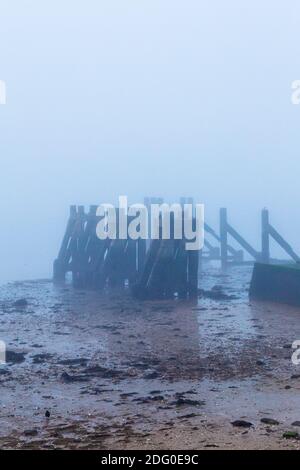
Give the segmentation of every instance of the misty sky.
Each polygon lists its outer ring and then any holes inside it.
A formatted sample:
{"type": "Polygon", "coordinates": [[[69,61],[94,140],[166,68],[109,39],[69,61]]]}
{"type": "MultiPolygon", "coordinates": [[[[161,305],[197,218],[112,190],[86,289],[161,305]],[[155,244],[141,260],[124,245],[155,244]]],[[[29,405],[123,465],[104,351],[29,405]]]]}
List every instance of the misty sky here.
{"type": "Polygon", "coordinates": [[[219,206],[227,206],[231,222],[259,249],[260,208],[267,206],[271,212],[271,220],[300,252],[300,210],[298,206],[300,186],[300,106],[291,105],[291,82],[300,78],[299,29],[300,4],[297,0],[108,0],[2,0],[0,6],[0,79],[6,80],[7,104],[0,107],[0,160],[1,164],[0,199],[1,232],[0,237],[0,280],[48,277],[63,234],[69,205],[114,202],[119,195],[127,195],[132,202],[140,202],[145,195],[163,196],[170,201],[189,194],[206,205],[206,219],[216,227],[219,206]]]}

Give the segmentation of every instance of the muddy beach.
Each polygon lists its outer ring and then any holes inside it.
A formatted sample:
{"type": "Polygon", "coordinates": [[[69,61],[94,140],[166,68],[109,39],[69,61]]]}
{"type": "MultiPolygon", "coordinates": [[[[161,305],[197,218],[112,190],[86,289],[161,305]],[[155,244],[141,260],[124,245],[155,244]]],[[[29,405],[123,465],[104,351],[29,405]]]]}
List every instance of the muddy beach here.
{"type": "Polygon", "coordinates": [[[300,449],[300,368],[291,362],[293,340],[300,339],[300,309],[274,304],[248,302],[248,291],[251,271],[249,267],[234,267],[223,274],[219,268],[210,266],[200,278],[202,294],[197,301],[135,301],[124,291],[97,292],[74,290],[71,285],[57,286],[46,280],[17,282],[4,285],[0,288],[0,339],[7,344],[7,364],[0,366],[1,399],[0,404],[0,445],[2,449],[251,449],[300,449]]]}

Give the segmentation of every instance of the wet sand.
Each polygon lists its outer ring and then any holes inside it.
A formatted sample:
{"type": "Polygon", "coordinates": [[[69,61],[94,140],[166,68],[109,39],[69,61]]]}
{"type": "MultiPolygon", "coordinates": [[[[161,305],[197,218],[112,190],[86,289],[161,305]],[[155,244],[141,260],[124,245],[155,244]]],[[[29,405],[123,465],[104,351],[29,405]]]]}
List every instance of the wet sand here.
{"type": "Polygon", "coordinates": [[[225,274],[215,267],[208,267],[200,282],[201,288],[209,290],[218,284],[230,298],[220,300],[204,297],[195,302],[171,301],[134,301],[127,292],[112,291],[103,293],[75,290],[70,286],[55,287],[50,281],[30,281],[8,284],[0,288],[0,339],[7,343],[9,363],[0,367],[0,447],[4,449],[139,449],[300,449],[300,442],[295,435],[286,432],[300,433],[300,366],[293,365],[291,344],[300,337],[300,309],[277,304],[248,302],[250,267],[230,268],[225,274]],[[24,299],[29,303],[24,306],[14,305],[15,300],[24,299]],[[244,426],[231,425],[239,419],[244,426]]]}

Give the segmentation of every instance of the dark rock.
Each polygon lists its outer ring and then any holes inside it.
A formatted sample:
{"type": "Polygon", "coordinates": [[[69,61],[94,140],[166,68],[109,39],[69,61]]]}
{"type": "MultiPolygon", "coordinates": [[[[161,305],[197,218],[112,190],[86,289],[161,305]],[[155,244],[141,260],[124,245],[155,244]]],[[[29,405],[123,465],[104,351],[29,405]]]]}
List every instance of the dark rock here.
{"type": "Polygon", "coordinates": [[[154,371],[152,372],[150,372],[144,375],[143,378],[147,380],[154,379],[158,378],[159,376],[158,372],[154,371]]]}
{"type": "Polygon", "coordinates": [[[160,395],[154,395],[156,396],[152,396],[149,398],[153,401],[162,401],[164,400],[164,396],[160,395]]]}
{"type": "Polygon", "coordinates": [[[186,405],[193,406],[201,406],[205,405],[205,401],[193,400],[182,397],[179,397],[179,398],[171,403],[171,405],[174,405],[178,407],[186,405]]]}
{"type": "Polygon", "coordinates": [[[235,300],[239,298],[235,295],[231,295],[225,294],[220,286],[214,286],[210,291],[199,289],[198,291],[200,295],[201,296],[215,300],[235,300]]]}
{"type": "Polygon", "coordinates": [[[263,424],[272,425],[277,425],[281,424],[276,420],[271,418],[262,418],[261,421],[263,424]]]}
{"type": "Polygon", "coordinates": [[[125,398],[130,397],[138,394],[136,393],[138,392],[127,392],[125,393],[121,393],[120,396],[121,398],[125,398]]]}
{"type": "Polygon", "coordinates": [[[50,411],[48,410],[46,410],[45,415],[46,418],[50,418],[50,411]]]}
{"type": "Polygon", "coordinates": [[[177,417],[177,419],[188,419],[193,418],[199,416],[199,414],[194,413],[190,413],[188,414],[182,415],[177,417]]]}
{"type": "Polygon", "coordinates": [[[16,300],[13,304],[14,307],[19,307],[23,308],[27,306],[28,306],[28,301],[24,298],[23,298],[16,300]]]}
{"type": "Polygon", "coordinates": [[[9,363],[15,364],[24,362],[25,360],[25,355],[24,353],[20,353],[8,350],[6,352],[6,362],[9,363]]]}
{"type": "Polygon", "coordinates": [[[86,364],[88,361],[88,359],[84,358],[74,358],[76,359],[71,359],[61,360],[57,362],[58,364],[65,365],[86,365],[86,364]]]}
{"type": "Polygon", "coordinates": [[[292,424],[292,426],[295,426],[300,427],[300,421],[294,421],[292,424]]]}
{"type": "Polygon", "coordinates": [[[94,376],[104,378],[110,378],[119,377],[123,375],[124,374],[120,371],[115,369],[108,369],[101,366],[92,366],[94,367],[89,367],[84,370],[84,373],[88,376],[94,376]]]}
{"type": "Polygon", "coordinates": [[[151,402],[152,397],[139,397],[132,400],[134,402],[143,403],[147,403],[151,402]]]}
{"type": "Polygon", "coordinates": [[[243,420],[236,420],[230,423],[235,427],[238,427],[249,428],[253,426],[254,425],[250,422],[243,420]]]}
{"type": "Polygon", "coordinates": [[[39,432],[35,429],[26,429],[28,430],[24,430],[24,435],[30,437],[36,436],[38,433],[39,432]]]}
{"type": "Polygon", "coordinates": [[[64,372],[61,374],[61,378],[62,382],[66,383],[83,382],[88,381],[89,379],[89,377],[81,375],[70,375],[66,372],[64,372]]]}
{"type": "Polygon", "coordinates": [[[261,366],[265,365],[265,362],[262,360],[257,360],[256,363],[257,365],[261,366]]]}
{"type": "Polygon", "coordinates": [[[283,433],[282,437],[286,439],[299,439],[300,436],[299,436],[298,432],[294,431],[289,431],[284,433],[283,433]]]}
{"type": "Polygon", "coordinates": [[[42,364],[48,362],[53,356],[52,354],[48,353],[42,353],[40,354],[36,354],[32,356],[34,365],[35,364],[42,364]]]}

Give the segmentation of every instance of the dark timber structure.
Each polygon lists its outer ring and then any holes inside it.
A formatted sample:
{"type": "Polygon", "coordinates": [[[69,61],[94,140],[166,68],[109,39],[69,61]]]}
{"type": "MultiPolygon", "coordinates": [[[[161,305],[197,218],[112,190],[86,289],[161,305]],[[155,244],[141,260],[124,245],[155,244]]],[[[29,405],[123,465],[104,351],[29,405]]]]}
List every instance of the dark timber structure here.
{"type": "MultiPolygon", "coordinates": [[[[143,239],[133,240],[129,238],[124,240],[119,238],[118,224],[116,228],[116,239],[109,238],[102,240],[97,237],[96,227],[101,218],[96,214],[98,206],[92,205],[86,214],[83,206],[71,206],[68,223],[58,256],[54,263],[54,279],[56,283],[64,282],[68,272],[72,273],[72,280],[74,287],[102,289],[108,286],[115,287],[130,286],[135,296],[142,298],[170,298],[176,296],[184,298],[197,295],[198,281],[198,269],[199,251],[186,251],[184,238],[180,240],[174,239],[174,216],[172,215],[170,221],[170,239],[163,240],[160,232],[160,238],[156,240],[147,240],[143,239]]],[[[162,204],[163,200],[159,198],[146,198],[145,205],[149,208],[151,204],[162,204]]],[[[128,226],[131,220],[128,216],[128,226]]]]}
{"type": "Polygon", "coordinates": [[[205,237],[204,246],[207,250],[203,252],[202,259],[211,260],[220,260],[223,268],[236,264],[247,264],[255,262],[273,263],[276,262],[286,262],[286,260],[278,260],[271,258],[270,251],[270,239],[272,238],[285,252],[292,260],[298,263],[300,259],[290,245],[269,222],[269,210],[263,209],[261,215],[261,249],[257,251],[228,221],[227,212],[227,208],[220,208],[220,215],[219,234],[215,231],[205,222],[205,237]],[[214,246],[206,239],[208,234],[217,242],[219,246],[214,246]],[[229,241],[229,237],[243,249],[239,249],[233,248],[229,241]],[[245,260],[245,252],[250,256],[251,260],[245,260]]]}
{"type": "Polygon", "coordinates": [[[300,264],[280,265],[259,263],[255,263],[249,293],[251,299],[260,300],[266,300],[300,306],[300,264]]]}
{"type": "MultiPolygon", "coordinates": [[[[265,265],[284,262],[271,258],[270,251],[270,238],[274,239],[293,261],[299,264],[300,258],[288,243],[269,222],[269,213],[267,209],[262,209],[261,222],[261,250],[254,249],[245,239],[228,221],[227,212],[225,208],[220,209],[220,223],[218,232],[205,222],[204,227],[205,231],[204,248],[200,251],[186,251],[185,246],[186,239],[178,240],[173,237],[172,229],[175,220],[171,218],[171,238],[167,240],[124,239],[108,239],[102,240],[97,237],[96,230],[97,223],[101,219],[96,214],[98,206],[92,205],[86,214],[83,206],[71,206],[68,223],[58,256],[54,263],[54,282],[64,282],[67,273],[72,273],[72,279],[74,287],[101,289],[110,286],[120,286],[130,285],[135,296],[143,298],[168,298],[176,296],[184,298],[197,295],[198,289],[198,269],[205,261],[219,260],[223,268],[238,264],[261,263],[265,265]],[[228,238],[234,241],[238,248],[233,247],[228,238]],[[245,260],[245,252],[253,259],[245,260]]],[[[145,198],[145,205],[148,209],[151,204],[163,204],[163,198],[145,198]]],[[[182,206],[193,203],[192,198],[181,198],[180,202],[182,206]]],[[[116,229],[118,234],[118,225],[116,229]]]]}
{"type": "Polygon", "coordinates": [[[140,239],[136,241],[129,239],[123,240],[115,239],[108,239],[102,240],[97,237],[96,230],[97,223],[101,218],[96,216],[97,206],[91,206],[88,214],[85,213],[83,206],[71,206],[70,210],[70,214],[65,233],[58,256],[54,263],[54,282],[64,282],[67,273],[71,271],[73,284],[76,287],[101,289],[107,285],[114,286],[120,286],[127,282],[131,285],[136,281],[138,274],[145,262],[146,251],[145,240],[140,239]]]}

